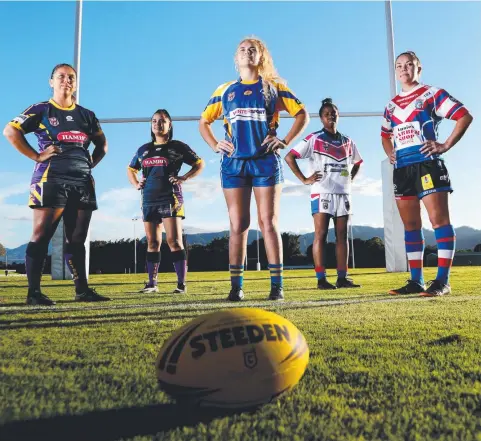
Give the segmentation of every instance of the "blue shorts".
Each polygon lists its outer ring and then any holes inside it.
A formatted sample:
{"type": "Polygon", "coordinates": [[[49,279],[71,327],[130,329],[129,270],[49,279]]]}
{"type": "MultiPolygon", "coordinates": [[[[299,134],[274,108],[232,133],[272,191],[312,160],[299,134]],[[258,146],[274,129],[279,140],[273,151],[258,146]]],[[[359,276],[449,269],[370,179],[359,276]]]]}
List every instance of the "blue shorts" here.
{"type": "Polygon", "coordinates": [[[230,158],[224,155],[221,162],[221,180],[222,188],[264,187],[273,186],[284,182],[282,162],[279,154],[271,154],[253,159],[248,159],[230,158]]]}

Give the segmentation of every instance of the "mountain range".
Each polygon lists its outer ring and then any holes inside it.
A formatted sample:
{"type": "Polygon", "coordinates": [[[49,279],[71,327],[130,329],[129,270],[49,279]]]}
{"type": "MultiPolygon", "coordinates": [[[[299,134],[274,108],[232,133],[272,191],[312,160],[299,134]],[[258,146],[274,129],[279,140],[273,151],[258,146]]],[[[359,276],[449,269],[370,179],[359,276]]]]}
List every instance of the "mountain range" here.
{"type": "MultiPolygon", "coordinates": [[[[467,226],[463,226],[455,229],[456,233],[456,247],[458,250],[463,249],[473,249],[476,245],[481,243],[481,231],[467,226]]],[[[186,226],[185,229],[187,242],[191,245],[195,244],[206,245],[215,238],[228,236],[230,231],[209,232],[186,226]]],[[[365,226],[353,226],[353,236],[364,241],[374,237],[379,237],[384,241],[384,229],[380,228],[365,226]]],[[[7,249],[8,259],[9,262],[23,262],[27,245],[28,244],[24,244],[14,249],[7,249]]],[[[304,234],[300,235],[300,244],[301,252],[305,253],[308,247],[313,242],[314,232],[304,234]]],[[[436,246],[436,242],[433,230],[424,229],[424,233],[426,245],[436,246]]],[[[248,234],[248,244],[252,243],[257,237],[257,230],[250,230],[248,234]]],[[[335,236],[334,229],[330,228],[328,234],[328,242],[335,242],[335,236]]],[[[0,257],[0,261],[4,261],[5,257],[0,257]]],[[[51,251],[51,247],[49,247],[49,255],[51,251]]],[[[260,231],[258,236],[261,237],[260,231]]]]}

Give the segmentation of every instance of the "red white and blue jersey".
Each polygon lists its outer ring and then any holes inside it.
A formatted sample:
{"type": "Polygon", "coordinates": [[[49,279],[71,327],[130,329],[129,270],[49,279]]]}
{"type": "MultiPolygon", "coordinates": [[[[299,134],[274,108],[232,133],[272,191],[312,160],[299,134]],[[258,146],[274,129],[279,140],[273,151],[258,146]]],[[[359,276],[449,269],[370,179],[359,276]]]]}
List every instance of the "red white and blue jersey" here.
{"type": "Polygon", "coordinates": [[[295,116],[304,106],[286,85],[274,82],[268,84],[270,99],[266,100],[263,89],[262,79],[260,78],[256,81],[233,81],[223,84],[216,89],[202,114],[203,118],[210,123],[223,115],[226,139],[233,143],[235,149],[231,158],[247,159],[260,157],[265,153],[266,147],[261,145],[268,134],[275,135],[279,120],[279,111],[286,110],[291,116],[295,116]]]}
{"type": "Polygon", "coordinates": [[[40,153],[51,145],[60,147],[62,152],[46,161],[35,165],[34,172],[32,177],[31,184],[45,182],[74,184],[85,184],[91,181],[91,156],[88,149],[92,139],[99,136],[103,133],[98,120],[93,112],[81,106],[74,104],[67,108],[61,107],[52,99],[47,102],[42,102],[29,107],[8,124],[25,134],[34,133],[38,139],[38,145],[40,153]]]}
{"type": "Polygon", "coordinates": [[[438,126],[443,118],[451,119],[456,121],[468,112],[462,103],[457,100],[443,89],[426,85],[420,84],[412,90],[400,93],[390,101],[385,109],[383,122],[380,135],[385,138],[393,138],[396,155],[395,167],[399,168],[433,159],[439,158],[440,154],[427,157],[419,151],[426,140],[438,141],[438,126]]]}
{"type": "Polygon", "coordinates": [[[309,135],[289,151],[300,160],[304,158],[309,160],[309,176],[316,172],[321,172],[322,176],[321,180],[311,185],[311,197],[318,196],[323,193],[342,194],[351,194],[351,177],[350,173],[353,166],[362,163],[362,158],[355,144],[352,139],[338,132],[335,135],[323,129],[309,135]]]}

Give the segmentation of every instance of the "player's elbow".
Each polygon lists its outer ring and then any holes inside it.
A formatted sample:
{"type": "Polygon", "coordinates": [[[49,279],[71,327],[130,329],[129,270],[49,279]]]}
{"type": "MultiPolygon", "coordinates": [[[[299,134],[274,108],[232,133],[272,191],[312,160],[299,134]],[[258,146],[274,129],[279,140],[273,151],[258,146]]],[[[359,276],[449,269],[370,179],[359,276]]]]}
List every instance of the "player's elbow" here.
{"type": "Polygon", "coordinates": [[[4,129],[3,131],[3,135],[9,140],[13,138],[18,130],[13,127],[9,124],[7,124],[4,129]]]}

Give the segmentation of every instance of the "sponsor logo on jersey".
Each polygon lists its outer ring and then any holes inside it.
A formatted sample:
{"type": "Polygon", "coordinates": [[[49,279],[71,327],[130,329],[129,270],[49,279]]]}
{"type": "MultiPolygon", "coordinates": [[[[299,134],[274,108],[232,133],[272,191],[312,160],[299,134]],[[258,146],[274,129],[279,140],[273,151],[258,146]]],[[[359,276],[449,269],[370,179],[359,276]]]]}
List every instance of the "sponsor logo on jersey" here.
{"type": "Polygon", "coordinates": [[[244,93],[244,95],[248,96],[252,94],[253,92],[250,90],[246,90],[244,93]]]}
{"type": "Polygon", "coordinates": [[[423,100],[421,99],[417,99],[415,102],[415,108],[419,110],[423,109],[423,100]]]}
{"type": "Polygon", "coordinates": [[[266,113],[266,109],[262,108],[238,108],[234,110],[229,112],[229,118],[232,123],[238,120],[245,121],[267,121],[266,113]]]}
{"type": "Polygon", "coordinates": [[[434,186],[431,175],[429,174],[428,174],[421,177],[421,181],[423,190],[427,190],[435,188],[434,187],[434,186]]]}
{"type": "Polygon", "coordinates": [[[56,136],[59,141],[75,143],[84,143],[89,140],[88,135],[85,134],[85,133],[77,131],[70,131],[66,132],[61,132],[56,136]]]}
{"type": "Polygon", "coordinates": [[[48,119],[50,124],[54,127],[58,126],[59,124],[59,122],[57,118],[55,117],[49,117],[48,119]]]}
{"type": "Polygon", "coordinates": [[[23,114],[21,114],[13,119],[12,122],[22,125],[20,124],[24,123],[28,118],[28,116],[23,114]]]}
{"type": "Polygon", "coordinates": [[[75,121],[74,120],[72,116],[68,115],[67,117],[66,115],[66,120],[69,122],[75,121]]]}
{"type": "Polygon", "coordinates": [[[167,158],[163,157],[150,157],[152,158],[147,158],[142,161],[142,167],[144,168],[146,167],[167,166],[169,162],[167,158]]]}
{"type": "Polygon", "coordinates": [[[231,92],[233,93],[229,93],[228,96],[228,100],[229,102],[233,100],[235,97],[235,92],[231,92]]]}

